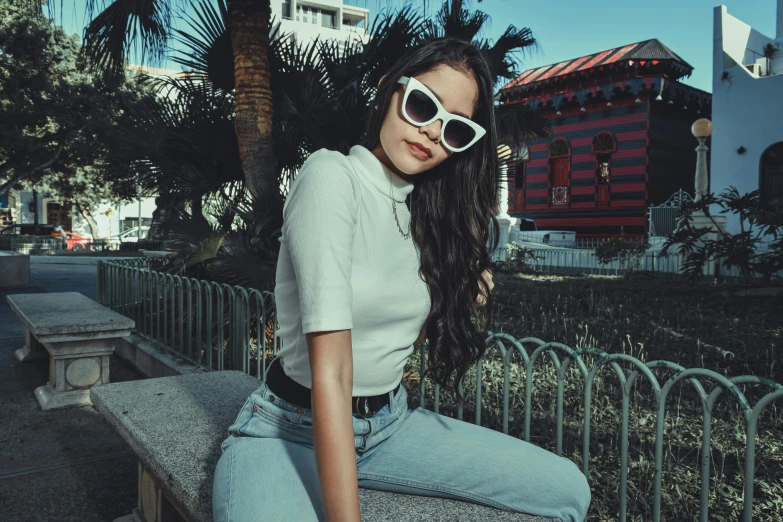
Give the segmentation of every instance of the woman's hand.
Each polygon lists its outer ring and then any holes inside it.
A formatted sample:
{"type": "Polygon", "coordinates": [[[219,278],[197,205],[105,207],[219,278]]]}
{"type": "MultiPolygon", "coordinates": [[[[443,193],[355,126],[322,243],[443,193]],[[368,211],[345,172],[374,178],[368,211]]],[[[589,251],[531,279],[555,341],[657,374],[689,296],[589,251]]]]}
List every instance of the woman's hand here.
{"type": "MultiPolygon", "coordinates": [[[[482,287],[482,285],[479,285],[480,292],[473,305],[474,310],[486,304],[487,300],[486,296],[482,287]]],[[[487,284],[490,292],[493,290],[494,286],[492,273],[487,269],[482,273],[482,277],[487,284]]]]}

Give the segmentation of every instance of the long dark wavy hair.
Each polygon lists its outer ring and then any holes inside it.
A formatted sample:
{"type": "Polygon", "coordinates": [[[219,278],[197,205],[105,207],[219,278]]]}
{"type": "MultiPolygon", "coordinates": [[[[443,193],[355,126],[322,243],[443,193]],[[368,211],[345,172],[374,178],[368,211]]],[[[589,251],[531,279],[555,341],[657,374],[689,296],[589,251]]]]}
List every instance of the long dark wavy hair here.
{"type": "Polygon", "coordinates": [[[428,361],[426,371],[421,377],[430,376],[441,385],[458,391],[458,383],[484,353],[486,333],[492,318],[492,300],[488,287],[481,275],[489,266],[491,256],[498,244],[499,226],[496,218],[499,180],[492,82],[489,67],[479,51],[468,42],[453,37],[433,39],[406,53],[387,72],[376,91],[375,106],[371,108],[361,145],[372,151],[379,143],[381,126],[401,76],[414,77],[444,65],[469,74],[478,84],[478,102],[472,120],[486,129],[486,135],[466,151],[455,153],[436,167],[412,177],[414,189],[405,201],[411,212],[411,235],[420,253],[419,275],[428,286],[431,302],[426,331],[428,361]],[[485,307],[474,310],[473,304],[479,292],[479,284],[488,298],[485,307]]]}

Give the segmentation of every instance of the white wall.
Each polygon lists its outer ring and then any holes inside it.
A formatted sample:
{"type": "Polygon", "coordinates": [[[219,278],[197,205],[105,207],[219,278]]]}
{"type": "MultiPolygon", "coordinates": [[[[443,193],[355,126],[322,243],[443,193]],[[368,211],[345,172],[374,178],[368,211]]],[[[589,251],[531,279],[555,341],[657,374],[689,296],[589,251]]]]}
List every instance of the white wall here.
{"type": "MultiPolygon", "coordinates": [[[[714,8],[713,104],[712,119],[714,126],[711,153],[711,191],[718,194],[730,186],[735,186],[743,194],[759,188],[759,170],[761,154],[772,144],[783,140],[783,74],[758,77],[751,73],[743,64],[755,63],[758,56],[763,56],[763,46],[774,41],[729,14],[725,5],[720,5],[714,8]],[[741,145],[747,151],[741,155],[736,152],[741,145]],[[721,79],[725,70],[730,76],[728,80],[721,79]]],[[[739,222],[730,215],[727,227],[730,233],[739,232],[739,222]]]]}

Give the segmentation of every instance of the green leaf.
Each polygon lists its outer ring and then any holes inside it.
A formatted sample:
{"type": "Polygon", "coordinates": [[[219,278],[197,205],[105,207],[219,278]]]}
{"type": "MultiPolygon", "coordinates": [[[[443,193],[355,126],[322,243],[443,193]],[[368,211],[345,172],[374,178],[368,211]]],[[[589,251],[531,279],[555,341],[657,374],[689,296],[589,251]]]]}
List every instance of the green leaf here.
{"type": "Polygon", "coordinates": [[[221,234],[213,234],[215,235],[210,235],[200,242],[194,252],[189,255],[186,262],[185,269],[217,257],[217,253],[223,242],[225,236],[221,234]]]}

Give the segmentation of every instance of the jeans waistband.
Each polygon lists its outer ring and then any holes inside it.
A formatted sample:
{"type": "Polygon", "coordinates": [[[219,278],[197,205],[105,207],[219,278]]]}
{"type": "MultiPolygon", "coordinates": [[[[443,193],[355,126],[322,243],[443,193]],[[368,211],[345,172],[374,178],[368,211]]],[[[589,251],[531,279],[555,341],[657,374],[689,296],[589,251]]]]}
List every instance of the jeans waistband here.
{"type": "MultiPolygon", "coordinates": [[[[287,376],[278,357],[273,360],[266,374],[266,384],[272,392],[285,401],[305,409],[311,409],[311,390],[287,376]]],[[[353,413],[362,416],[371,416],[390,402],[390,394],[398,391],[401,385],[401,381],[391,392],[374,396],[352,397],[351,401],[353,413]]]]}

